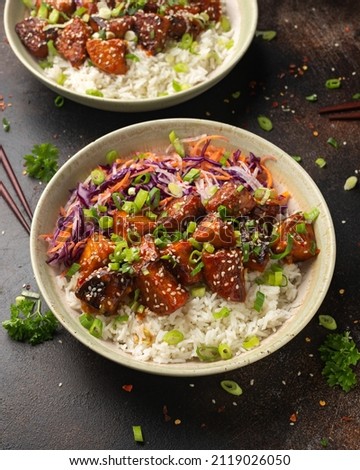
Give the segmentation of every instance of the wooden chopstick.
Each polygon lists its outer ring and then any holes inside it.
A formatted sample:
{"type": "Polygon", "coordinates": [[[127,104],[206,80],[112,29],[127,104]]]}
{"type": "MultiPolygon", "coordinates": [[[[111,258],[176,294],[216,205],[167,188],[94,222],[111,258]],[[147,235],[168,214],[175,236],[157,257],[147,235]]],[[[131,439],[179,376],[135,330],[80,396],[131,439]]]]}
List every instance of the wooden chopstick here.
{"type": "Polygon", "coordinates": [[[0,195],[4,198],[6,202],[17,218],[29,234],[30,234],[30,228],[24,217],[17,206],[14,200],[4,185],[0,180],[0,195]]]}
{"type": "Polygon", "coordinates": [[[15,190],[22,204],[31,221],[33,215],[31,209],[27,200],[26,199],[22,189],[16,176],[13,170],[10,162],[5,152],[4,148],[0,144],[0,161],[4,167],[7,174],[11,183],[15,190]]]}
{"type": "Polygon", "coordinates": [[[360,118],[360,111],[358,112],[350,112],[348,113],[346,112],[331,114],[328,115],[329,120],[359,120],[360,118]]]}

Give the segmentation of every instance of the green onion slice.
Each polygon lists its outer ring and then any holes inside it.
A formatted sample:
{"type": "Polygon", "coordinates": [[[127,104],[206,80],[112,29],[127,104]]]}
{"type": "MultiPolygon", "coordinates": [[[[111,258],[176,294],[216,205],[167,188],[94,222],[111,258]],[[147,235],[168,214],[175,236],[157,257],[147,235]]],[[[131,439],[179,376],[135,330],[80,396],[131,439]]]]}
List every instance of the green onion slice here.
{"type": "Polygon", "coordinates": [[[355,176],[351,176],[347,178],[344,185],[344,190],[349,190],[354,189],[358,181],[358,178],[355,176]]]}
{"type": "Polygon", "coordinates": [[[320,168],[324,168],[326,165],[327,164],[326,160],[322,157],[318,157],[315,161],[316,165],[320,168]]]}
{"type": "Polygon", "coordinates": [[[337,325],[336,321],[332,316],[328,315],[319,315],[319,324],[325,328],[329,330],[335,330],[337,329],[337,325]]]}
{"type": "Polygon", "coordinates": [[[198,297],[200,298],[205,296],[206,291],[206,287],[204,286],[193,286],[190,290],[191,296],[194,297],[198,297]]]}
{"type": "Polygon", "coordinates": [[[238,396],[242,395],[243,392],[241,388],[238,384],[237,382],[230,380],[224,380],[220,382],[221,387],[227,392],[233,395],[238,396]]]}
{"type": "Polygon", "coordinates": [[[195,168],[192,168],[188,173],[187,172],[183,178],[184,181],[191,182],[195,181],[200,175],[200,170],[195,168]]]}
{"type": "Polygon", "coordinates": [[[71,278],[75,273],[79,271],[80,267],[81,267],[79,263],[74,262],[70,267],[66,273],[66,277],[69,278],[71,278]]]}
{"type": "Polygon", "coordinates": [[[204,362],[212,362],[216,361],[220,359],[220,355],[217,347],[202,345],[197,347],[196,352],[197,355],[200,360],[204,362]]]}
{"type": "Polygon", "coordinates": [[[218,346],[218,351],[221,358],[221,359],[226,360],[227,360],[233,357],[233,355],[231,349],[227,344],[223,343],[218,346]]]}
{"type": "Polygon", "coordinates": [[[244,349],[248,350],[252,349],[260,344],[260,341],[258,337],[256,336],[252,336],[250,337],[245,339],[242,345],[244,348],[244,349]]]}
{"type": "Polygon", "coordinates": [[[259,115],[257,119],[260,128],[266,131],[270,131],[273,129],[273,125],[271,120],[267,117],[263,115],[259,115]]]}
{"type": "Polygon", "coordinates": [[[316,220],[320,213],[320,211],[317,207],[313,207],[309,212],[304,212],[303,214],[304,218],[308,223],[312,223],[316,220]]]}
{"type": "Polygon", "coordinates": [[[171,330],[164,334],[163,339],[163,341],[169,344],[170,345],[176,345],[185,339],[183,333],[177,330],[171,330]]]}
{"type": "Polygon", "coordinates": [[[109,216],[101,216],[99,220],[99,227],[103,230],[109,229],[113,227],[113,217],[109,216]]]}
{"type": "Polygon", "coordinates": [[[91,173],[91,179],[93,183],[97,186],[101,184],[105,181],[105,176],[104,172],[100,169],[94,169],[91,173]]]}
{"type": "Polygon", "coordinates": [[[341,80],[337,78],[331,78],[333,79],[328,79],[325,83],[325,87],[329,89],[336,89],[341,87],[341,80]]]}
{"type": "Polygon", "coordinates": [[[141,426],[137,425],[136,425],[132,426],[132,427],[134,439],[137,442],[144,442],[142,431],[142,430],[141,426]]]}
{"type": "Polygon", "coordinates": [[[89,331],[91,335],[97,338],[101,338],[102,336],[103,324],[101,320],[97,318],[96,317],[93,321],[92,325],[90,326],[89,331]]]}
{"type": "Polygon", "coordinates": [[[79,321],[81,325],[85,328],[89,330],[92,325],[94,321],[94,317],[91,315],[87,313],[82,313],[79,317],[79,321]]]}
{"type": "Polygon", "coordinates": [[[213,317],[216,319],[220,319],[228,317],[230,315],[231,311],[228,307],[222,307],[220,310],[213,312],[213,317]]]}
{"type": "Polygon", "coordinates": [[[178,137],[175,132],[176,131],[171,131],[169,135],[169,138],[171,143],[174,147],[175,150],[181,158],[185,156],[185,150],[183,145],[178,137]]]}
{"type": "Polygon", "coordinates": [[[265,300],[265,294],[260,291],[257,291],[253,307],[253,309],[257,311],[258,312],[260,312],[263,307],[265,300]]]}
{"type": "Polygon", "coordinates": [[[141,211],[142,208],[148,199],[149,193],[148,191],[141,188],[140,188],[136,195],[135,200],[134,198],[134,203],[136,207],[138,212],[141,211]]]}
{"type": "Polygon", "coordinates": [[[107,152],[105,157],[108,164],[113,164],[111,163],[115,162],[118,157],[118,152],[115,150],[111,150],[107,152]]]}

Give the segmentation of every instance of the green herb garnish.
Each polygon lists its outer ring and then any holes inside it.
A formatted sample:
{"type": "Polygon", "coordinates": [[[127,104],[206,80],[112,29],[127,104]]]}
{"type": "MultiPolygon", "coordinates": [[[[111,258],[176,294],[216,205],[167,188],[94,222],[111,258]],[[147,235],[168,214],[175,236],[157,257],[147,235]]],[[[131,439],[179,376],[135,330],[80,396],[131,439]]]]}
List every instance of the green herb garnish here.
{"type": "Polygon", "coordinates": [[[351,367],[356,365],[360,359],[360,353],[355,343],[351,337],[349,332],[344,332],[342,333],[332,333],[328,334],[324,342],[319,349],[321,359],[325,364],[322,373],[326,378],[328,384],[331,386],[339,385],[345,392],[348,392],[357,385],[357,378],[351,367]]]}
{"type": "Polygon", "coordinates": [[[15,341],[24,342],[34,345],[53,339],[58,325],[58,321],[50,310],[42,314],[41,311],[41,303],[40,299],[27,298],[24,296],[19,296],[15,303],[11,304],[10,309],[11,314],[9,319],[2,322],[2,326],[6,329],[10,337],[15,341]]]}
{"type": "Polygon", "coordinates": [[[42,143],[44,144],[34,145],[32,150],[32,154],[28,154],[24,156],[25,163],[24,164],[27,174],[43,182],[47,183],[54,175],[58,169],[58,161],[59,151],[57,147],[49,143],[42,143]]]}

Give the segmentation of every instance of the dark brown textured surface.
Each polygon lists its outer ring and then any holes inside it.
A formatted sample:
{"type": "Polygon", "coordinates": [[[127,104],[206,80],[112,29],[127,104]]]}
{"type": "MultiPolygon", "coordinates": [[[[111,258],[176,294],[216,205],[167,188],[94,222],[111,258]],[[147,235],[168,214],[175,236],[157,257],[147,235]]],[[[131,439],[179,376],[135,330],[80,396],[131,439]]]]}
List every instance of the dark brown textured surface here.
{"type": "MultiPolygon", "coordinates": [[[[315,318],[294,340],[270,357],[232,373],[196,379],[150,376],[116,365],[88,350],[62,329],[55,340],[36,347],[13,342],[1,327],[0,447],[4,449],[137,449],[131,426],[137,423],[143,427],[145,449],[322,449],[322,438],[328,439],[330,449],[360,449],[360,385],[348,394],[327,385],[321,374],[322,365],[317,349],[327,334],[315,318]],[[243,396],[235,398],[222,390],[219,383],[224,378],[238,381],[244,391],[243,396]],[[132,392],[122,390],[123,384],[133,384],[132,392]],[[295,413],[297,420],[292,424],[290,419],[295,413]]],[[[345,179],[360,170],[360,121],[336,122],[318,114],[319,107],[349,101],[355,93],[360,93],[360,2],[353,0],[259,0],[259,30],[276,30],[278,37],[268,42],[256,37],[245,57],[225,80],[207,93],[185,104],[155,113],[117,114],[94,110],[68,101],[59,109],[54,106],[55,95],[34,79],[17,60],[6,41],[3,28],[3,0],[0,15],[0,71],[1,119],[7,118],[12,128],[7,134],[0,127],[0,143],[4,146],[33,210],[44,187],[22,173],[23,155],[30,152],[34,144],[50,141],[60,148],[61,163],[85,145],[106,133],[129,124],[150,119],[172,117],[198,117],[222,121],[245,128],[268,139],[292,155],[302,155],[302,165],[311,175],[327,200],[334,222],[337,239],[337,264],[330,290],[319,312],[336,317],[340,332],[348,328],[360,346],[360,278],[359,274],[360,250],[360,186],[348,192],[343,189],[345,179]],[[256,118],[260,113],[272,118],[274,129],[268,133],[259,129],[256,118]],[[326,79],[342,77],[342,87],[336,90],[327,90],[324,85],[326,79]],[[328,161],[326,168],[319,169],[314,162],[319,155],[328,161]],[[339,142],[338,150],[326,143],[330,136],[339,142]],[[318,95],[318,103],[308,102],[305,97],[314,93],[318,95]],[[240,90],[240,98],[232,97],[240,90]]],[[[0,267],[1,321],[8,318],[10,305],[26,283],[36,290],[30,262],[28,234],[0,198],[0,267]]],[[[1,179],[7,184],[6,176],[1,168],[1,179]]]]}

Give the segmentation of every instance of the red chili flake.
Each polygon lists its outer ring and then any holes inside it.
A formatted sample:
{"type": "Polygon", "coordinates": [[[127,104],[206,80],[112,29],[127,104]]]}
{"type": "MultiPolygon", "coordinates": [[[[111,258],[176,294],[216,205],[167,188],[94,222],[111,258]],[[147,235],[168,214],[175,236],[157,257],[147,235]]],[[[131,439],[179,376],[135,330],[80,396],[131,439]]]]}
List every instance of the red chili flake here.
{"type": "Polygon", "coordinates": [[[354,418],[350,416],[344,416],[340,419],[345,422],[350,422],[354,420],[354,418]]]}
{"type": "Polygon", "coordinates": [[[122,386],[123,387],[121,388],[127,392],[131,392],[133,388],[133,385],[131,384],[126,384],[122,386]]]}
{"type": "Polygon", "coordinates": [[[295,423],[297,420],[297,415],[298,414],[294,413],[290,416],[289,420],[290,418],[290,422],[295,423]]]}
{"type": "Polygon", "coordinates": [[[223,405],[221,406],[219,406],[217,410],[218,413],[221,413],[225,411],[225,406],[223,405]]]}
{"type": "Polygon", "coordinates": [[[275,100],[272,104],[273,109],[274,108],[277,108],[279,105],[280,104],[276,101],[275,100]]]}

